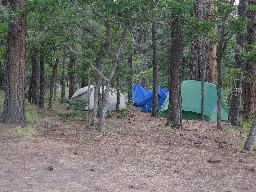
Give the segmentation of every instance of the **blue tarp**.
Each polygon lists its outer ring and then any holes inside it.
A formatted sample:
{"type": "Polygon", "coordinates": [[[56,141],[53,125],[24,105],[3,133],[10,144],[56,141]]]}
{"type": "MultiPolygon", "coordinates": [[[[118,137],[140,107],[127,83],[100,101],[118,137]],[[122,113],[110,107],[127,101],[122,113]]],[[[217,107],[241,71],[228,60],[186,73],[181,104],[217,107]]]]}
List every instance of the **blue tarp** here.
{"type": "MultiPolygon", "coordinates": [[[[141,107],[141,112],[151,112],[152,110],[152,101],[153,93],[151,90],[147,90],[145,89],[141,86],[137,84],[134,84],[133,87],[133,98],[134,106],[139,107],[141,107]]],[[[168,91],[165,89],[160,88],[162,87],[158,87],[158,110],[160,110],[168,94],[168,91]]]]}
{"type": "Polygon", "coordinates": [[[141,107],[143,106],[139,104],[144,101],[148,96],[148,95],[152,94],[152,91],[144,89],[143,87],[138,84],[133,84],[132,89],[132,95],[133,101],[133,105],[137,107],[141,107]]]}

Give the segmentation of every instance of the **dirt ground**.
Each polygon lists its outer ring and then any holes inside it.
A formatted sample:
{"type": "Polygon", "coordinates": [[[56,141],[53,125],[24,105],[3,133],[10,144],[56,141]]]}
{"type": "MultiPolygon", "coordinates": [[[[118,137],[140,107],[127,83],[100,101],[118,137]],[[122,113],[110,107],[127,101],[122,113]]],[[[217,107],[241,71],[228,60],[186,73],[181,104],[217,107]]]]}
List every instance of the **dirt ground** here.
{"type": "Polygon", "coordinates": [[[214,123],[209,123],[189,121],[184,121],[184,130],[174,130],[165,126],[166,120],[162,118],[153,118],[148,114],[138,112],[134,110],[125,118],[107,118],[106,135],[102,137],[93,127],[89,127],[84,120],[66,121],[59,118],[54,111],[45,111],[40,113],[40,117],[34,122],[23,127],[16,125],[10,125],[0,124],[0,192],[7,192],[109,192],[113,191],[176,192],[256,192],[256,151],[246,152],[242,150],[244,140],[239,130],[219,131],[214,123]],[[31,127],[37,131],[32,134],[23,134],[22,128],[31,127]]]}

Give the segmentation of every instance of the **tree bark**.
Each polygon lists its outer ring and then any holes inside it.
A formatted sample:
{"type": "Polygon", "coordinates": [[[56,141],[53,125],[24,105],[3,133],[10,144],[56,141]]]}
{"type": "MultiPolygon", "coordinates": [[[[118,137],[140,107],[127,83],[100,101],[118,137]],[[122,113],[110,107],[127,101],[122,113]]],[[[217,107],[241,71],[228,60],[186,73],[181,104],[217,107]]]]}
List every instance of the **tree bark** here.
{"type": "MultiPolygon", "coordinates": [[[[249,56],[246,63],[245,70],[246,78],[245,87],[245,91],[244,96],[245,94],[244,101],[244,119],[252,121],[254,117],[255,101],[255,95],[256,75],[255,58],[252,57],[254,56],[249,56]]],[[[256,2],[252,0],[248,0],[248,7],[253,7],[253,9],[248,9],[247,14],[247,16],[250,21],[250,23],[247,28],[247,52],[251,52],[255,43],[256,43],[256,9],[255,11],[256,2]]]]}
{"type": "MultiPolygon", "coordinates": [[[[40,53],[40,89],[39,104],[39,108],[44,108],[45,94],[45,75],[44,60],[44,53],[40,53]]],[[[41,45],[42,47],[44,46],[42,45],[41,45]]]]}
{"type": "MultiPolygon", "coordinates": [[[[208,82],[215,84],[216,80],[216,73],[217,59],[216,61],[217,55],[217,46],[213,44],[211,42],[208,44],[207,53],[207,64],[208,82]]],[[[210,20],[214,18],[215,16],[215,0],[209,0],[208,9],[208,20],[210,20]]],[[[217,30],[216,27],[212,30],[216,31],[217,30]]]]}
{"type": "Polygon", "coordinates": [[[153,71],[153,89],[152,106],[152,111],[151,116],[156,117],[158,113],[158,72],[157,55],[157,26],[156,22],[153,22],[152,27],[152,47],[153,57],[152,61],[153,71]]]}
{"type": "MultiPolygon", "coordinates": [[[[182,66],[183,44],[182,40],[183,41],[181,28],[180,23],[179,16],[174,13],[172,19],[173,19],[171,23],[171,53],[170,57],[169,74],[169,104],[168,108],[169,114],[167,120],[167,124],[171,125],[174,128],[182,128],[182,112],[181,105],[182,101],[181,94],[181,83],[182,77],[181,72],[182,66]]],[[[178,2],[182,2],[181,0],[178,2]]]]}
{"type": "Polygon", "coordinates": [[[54,101],[56,101],[57,94],[58,84],[58,67],[56,67],[55,71],[56,69],[55,74],[54,85],[53,100],[54,101]]]}
{"type": "Polygon", "coordinates": [[[48,109],[52,109],[53,98],[54,90],[54,85],[57,73],[58,60],[59,60],[57,56],[55,63],[52,67],[52,73],[50,81],[50,85],[49,89],[50,91],[49,100],[48,109]]]}
{"type": "Polygon", "coordinates": [[[63,52],[62,65],[62,69],[61,84],[61,96],[60,103],[64,103],[65,96],[66,92],[65,87],[66,89],[66,48],[67,47],[63,46],[63,52]]]}
{"type": "MultiPolygon", "coordinates": [[[[240,109],[241,105],[242,87],[242,83],[241,76],[240,74],[238,78],[236,81],[233,85],[232,88],[232,92],[230,106],[230,121],[231,125],[235,126],[239,126],[240,124],[240,109]]],[[[246,4],[247,0],[241,0],[239,1],[238,10],[238,16],[245,20],[246,18],[246,4]]],[[[244,66],[244,61],[241,55],[240,50],[237,49],[235,55],[235,60],[234,67],[239,70],[242,69],[243,64],[244,66]]],[[[240,47],[241,51],[245,49],[246,35],[244,34],[242,34],[236,37],[236,41],[240,47]]]]}
{"type": "Polygon", "coordinates": [[[4,90],[4,79],[5,73],[3,68],[4,64],[4,63],[1,62],[0,65],[0,90],[4,90]]]}
{"type": "Polygon", "coordinates": [[[130,56],[128,58],[129,71],[128,82],[128,102],[131,107],[133,105],[132,90],[132,84],[133,68],[133,56],[131,53],[130,56]]]}
{"type": "Polygon", "coordinates": [[[77,76],[75,71],[76,67],[76,56],[75,54],[71,52],[70,55],[70,59],[69,74],[69,98],[71,98],[77,89],[77,76]]]}
{"type": "MultiPolygon", "coordinates": [[[[76,67],[77,59],[76,54],[71,51],[70,53],[70,57],[69,74],[69,98],[71,98],[77,89],[77,80],[76,67]]],[[[77,1],[75,0],[70,0],[70,4],[73,11],[73,14],[74,16],[77,15],[78,9],[77,1]]],[[[71,29],[71,35],[73,36],[77,36],[77,31],[75,29],[71,29]]],[[[74,42],[72,46],[75,47],[76,43],[74,42]]]]}
{"type": "MultiPolygon", "coordinates": [[[[3,117],[3,122],[8,123],[17,123],[26,122],[25,117],[25,92],[24,88],[25,74],[25,65],[26,61],[25,56],[25,50],[26,28],[26,23],[25,19],[18,16],[15,16],[9,24],[7,36],[7,40],[6,63],[6,84],[4,105],[3,114],[2,119],[3,117]]],[[[26,2],[25,0],[13,0],[9,1],[11,6],[13,10],[22,10],[26,2]]]]}
{"type": "Polygon", "coordinates": [[[116,110],[117,112],[120,111],[120,95],[121,97],[120,88],[120,79],[119,68],[118,65],[116,71],[117,69],[116,87],[116,96],[117,96],[116,100],[117,98],[116,103],[116,110]]]}
{"type": "Polygon", "coordinates": [[[106,89],[102,88],[102,97],[100,105],[99,120],[99,124],[98,129],[101,134],[104,134],[105,121],[107,109],[107,107],[109,103],[109,97],[110,87],[110,83],[109,81],[106,85],[106,89]]]}
{"type": "Polygon", "coordinates": [[[98,107],[99,101],[100,86],[100,82],[99,79],[98,79],[94,88],[94,105],[92,113],[92,125],[96,124],[97,122],[98,107]]]}
{"type": "MultiPolygon", "coordinates": [[[[147,49],[146,47],[147,37],[146,31],[143,25],[139,30],[138,44],[139,48],[139,52],[142,56],[142,71],[146,71],[148,69],[147,56],[147,49]]],[[[141,83],[142,87],[146,88],[147,86],[147,81],[146,77],[143,76],[141,79],[141,83]]]]}
{"type": "Polygon", "coordinates": [[[116,107],[116,111],[119,111],[120,109],[120,90],[118,87],[117,92],[117,100],[116,107]]]}
{"type": "Polygon", "coordinates": [[[204,82],[205,84],[205,70],[206,72],[205,65],[205,60],[204,58],[205,54],[204,54],[205,52],[204,47],[206,46],[202,46],[202,61],[200,69],[201,73],[201,119],[204,120],[205,114],[204,116],[205,110],[204,106],[205,100],[205,89],[204,84],[205,86],[204,82]]]}
{"type": "MultiPolygon", "coordinates": [[[[222,97],[221,93],[222,87],[222,68],[221,57],[221,53],[218,54],[217,63],[218,78],[217,85],[217,127],[218,129],[222,129],[221,120],[222,120],[221,117],[222,101],[222,97]]],[[[217,51],[217,53],[222,51],[221,49],[217,51]]]]}
{"type": "MultiPolygon", "coordinates": [[[[191,76],[193,80],[201,81],[201,68],[203,60],[203,42],[199,39],[194,39],[192,45],[192,53],[193,57],[191,71],[191,76]]],[[[194,15],[198,20],[202,20],[204,19],[203,8],[204,8],[204,4],[203,0],[196,0],[195,2],[194,11],[194,15]]]]}
{"type": "Polygon", "coordinates": [[[246,150],[250,150],[253,145],[255,139],[256,133],[256,119],[254,119],[254,122],[250,131],[247,137],[247,139],[245,143],[244,148],[246,150]]]}
{"type": "Polygon", "coordinates": [[[30,93],[31,97],[31,102],[36,105],[40,104],[39,103],[40,87],[40,64],[37,57],[36,56],[36,52],[32,52],[31,59],[32,69],[31,82],[31,89],[30,93]]]}
{"type": "Polygon", "coordinates": [[[201,72],[200,68],[201,70],[202,61],[203,57],[202,59],[203,44],[201,40],[194,40],[193,42],[193,46],[192,50],[193,58],[192,65],[191,70],[192,68],[191,75],[192,79],[195,80],[200,81],[201,79],[201,72]]]}

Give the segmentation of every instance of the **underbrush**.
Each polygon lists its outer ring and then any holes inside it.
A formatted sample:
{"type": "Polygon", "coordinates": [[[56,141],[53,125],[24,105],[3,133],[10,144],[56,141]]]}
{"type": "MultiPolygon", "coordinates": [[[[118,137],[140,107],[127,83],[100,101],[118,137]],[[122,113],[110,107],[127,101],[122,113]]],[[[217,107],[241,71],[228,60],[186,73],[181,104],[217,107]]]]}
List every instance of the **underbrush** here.
{"type": "Polygon", "coordinates": [[[58,116],[63,119],[68,120],[82,119],[88,116],[88,111],[85,111],[85,106],[86,106],[88,102],[87,103],[84,99],[80,99],[70,100],[66,99],[65,102],[67,106],[67,109],[69,109],[69,111],[65,112],[58,113],[58,116]]]}
{"type": "Polygon", "coordinates": [[[120,109],[120,110],[116,112],[117,111],[107,111],[107,118],[114,118],[112,117],[121,118],[125,118],[129,116],[130,110],[127,108],[124,108],[120,109]]]}

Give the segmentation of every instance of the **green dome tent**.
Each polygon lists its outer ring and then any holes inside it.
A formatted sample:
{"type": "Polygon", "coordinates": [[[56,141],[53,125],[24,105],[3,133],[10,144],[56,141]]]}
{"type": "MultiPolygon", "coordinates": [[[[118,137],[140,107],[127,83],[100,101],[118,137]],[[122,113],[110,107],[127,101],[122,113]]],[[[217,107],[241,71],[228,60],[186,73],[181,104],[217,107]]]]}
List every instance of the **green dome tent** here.
{"type": "MultiPolygon", "coordinates": [[[[181,86],[182,104],[182,115],[183,119],[196,120],[201,120],[201,81],[189,80],[185,81],[183,81],[181,86]]],[[[205,120],[208,121],[212,122],[217,121],[217,95],[216,86],[213,84],[205,82],[204,85],[204,110],[205,120]]],[[[222,93],[222,112],[221,116],[222,120],[228,120],[228,109],[226,101],[223,92],[222,93]]],[[[168,113],[169,95],[168,96],[159,112],[159,116],[162,117],[167,117],[168,113]]]]}

